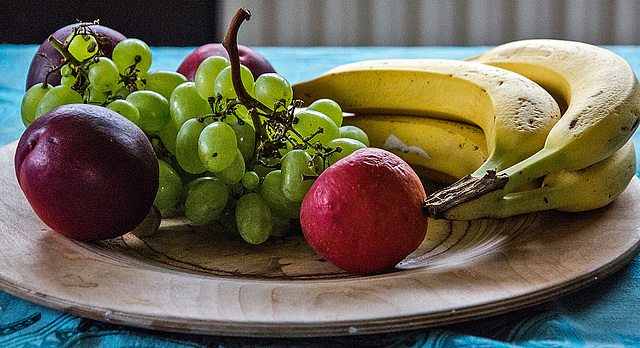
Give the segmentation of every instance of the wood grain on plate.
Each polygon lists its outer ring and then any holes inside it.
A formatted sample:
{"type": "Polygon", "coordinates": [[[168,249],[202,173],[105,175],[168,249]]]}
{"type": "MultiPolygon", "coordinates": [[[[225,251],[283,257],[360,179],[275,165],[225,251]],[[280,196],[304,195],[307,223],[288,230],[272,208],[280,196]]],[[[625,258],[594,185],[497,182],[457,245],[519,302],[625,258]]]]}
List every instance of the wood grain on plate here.
{"type": "Polygon", "coordinates": [[[625,192],[612,204],[596,211],[568,214],[553,211],[498,220],[457,221],[433,220],[422,246],[390,273],[364,277],[348,275],[321,259],[306,243],[300,234],[273,240],[258,246],[248,245],[214,227],[197,229],[187,226],[178,218],[164,220],[158,232],[148,231],[97,243],[80,243],[58,235],[39,222],[16,183],[12,160],[16,143],[0,148],[0,289],[22,298],[66,312],[98,320],[169,331],[246,336],[319,336],[387,332],[446,324],[498,314],[533,305],[581,288],[610,274],[624,265],[639,252],[640,228],[638,223],[640,182],[636,177],[625,192]]]}

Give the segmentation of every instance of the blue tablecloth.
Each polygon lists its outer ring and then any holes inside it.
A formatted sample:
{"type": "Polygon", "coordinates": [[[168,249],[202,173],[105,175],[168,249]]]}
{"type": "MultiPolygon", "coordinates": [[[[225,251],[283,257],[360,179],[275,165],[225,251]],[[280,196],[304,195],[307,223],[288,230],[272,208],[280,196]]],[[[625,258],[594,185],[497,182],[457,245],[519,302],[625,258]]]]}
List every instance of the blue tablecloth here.
{"type": "MultiPolygon", "coordinates": [[[[640,346],[640,257],[636,257],[631,263],[613,275],[583,290],[528,309],[480,320],[442,327],[385,334],[341,337],[284,339],[228,337],[181,334],[148,330],[99,322],[70,315],[30,303],[0,291],[0,347],[85,347],[90,346],[127,347],[209,347],[213,346],[230,347],[250,346],[269,347],[361,347],[365,346],[386,347],[446,347],[469,346],[500,347],[516,346],[529,347],[581,347],[640,346]]],[[[265,47],[257,49],[273,64],[275,69],[293,83],[310,79],[337,65],[360,60],[386,58],[444,58],[459,59],[476,55],[487,50],[483,47],[441,47],[387,48],[359,47],[337,48],[296,48],[265,47]]],[[[0,45],[0,147],[17,139],[24,130],[19,113],[21,100],[25,90],[26,73],[37,46],[0,45]]],[[[181,61],[193,48],[153,47],[153,69],[177,69],[181,61]]],[[[617,46],[608,48],[624,57],[633,67],[640,75],[640,47],[617,46]]],[[[636,135],[634,139],[639,149],[640,136],[636,135]]]]}

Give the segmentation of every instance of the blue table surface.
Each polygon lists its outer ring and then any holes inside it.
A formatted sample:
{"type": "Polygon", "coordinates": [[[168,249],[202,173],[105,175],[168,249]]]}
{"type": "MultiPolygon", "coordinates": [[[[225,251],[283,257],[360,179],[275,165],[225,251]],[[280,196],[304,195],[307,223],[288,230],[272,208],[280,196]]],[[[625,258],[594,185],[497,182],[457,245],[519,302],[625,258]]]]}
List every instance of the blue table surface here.
{"type": "MultiPolygon", "coordinates": [[[[636,256],[625,268],[587,288],[527,309],[480,320],[441,327],[384,334],[317,338],[254,338],[183,334],[149,330],[88,320],[36,305],[0,291],[0,347],[90,347],[97,346],[120,347],[218,347],[345,347],[349,346],[402,347],[447,347],[470,346],[499,347],[581,347],[640,346],[640,257],[636,256]]],[[[303,48],[259,47],[255,48],[268,59],[277,71],[293,83],[310,79],[333,67],[350,62],[371,59],[412,58],[434,58],[461,59],[485,52],[488,47],[309,47],[303,48]]],[[[20,117],[20,103],[25,90],[26,75],[37,45],[0,45],[0,147],[16,140],[24,130],[20,117]]],[[[152,47],[153,61],[151,69],[176,70],[183,58],[195,48],[152,47]]],[[[640,73],[640,46],[606,46],[627,60],[638,74],[640,73]]],[[[640,135],[634,136],[636,147],[640,149],[640,135]]]]}

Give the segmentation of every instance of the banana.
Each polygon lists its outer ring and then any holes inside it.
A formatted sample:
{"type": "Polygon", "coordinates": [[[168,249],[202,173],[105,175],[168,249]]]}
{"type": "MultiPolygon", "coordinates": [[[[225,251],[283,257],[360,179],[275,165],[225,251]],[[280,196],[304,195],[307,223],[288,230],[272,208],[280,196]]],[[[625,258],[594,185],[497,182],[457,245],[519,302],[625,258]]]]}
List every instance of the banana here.
{"type": "Polygon", "coordinates": [[[488,155],[484,133],[480,128],[468,124],[432,118],[400,115],[357,115],[344,117],[343,124],[357,126],[367,133],[371,146],[387,149],[397,154],[408,163],[419,173],[421,177],[448,184],[473,172],[485,161],[488,155]],[[403,145],[400,150],[391,140],[395,140],[403,145]]]}
{"type": "Polygon", "coordinates": [[[582,169],[571,171],[564,170],[548,174],[544,179],[542,187],[535,189],[507,194],[502,197],[499,191],[495,191],[446,211],[444,217],[450,220],[468,220],[481,218],[503,218],[515,215],[553,209],[570,212],[586,211],[603,207],[610,203],[621,193],[625,190],[636,171],[636,155],[633,140],[629,139],[624,146],[608,158],[582,169]]]}
{"type": "Polygon", "coordinates": [[[478,194],[472,191],[482,188],[489,180],[493,186],[497,176],[503,178],[500,193],[492,194],[497,200],[525,183],[550,173],[565,170],[578,170],[599,162],[610,156],[623,146],[637,128],[640,121],[640,90],[638,80],[631,67],[623,58],[608,50],[584,43],[558,40],[523,40],[502,45],[469,60],[511,70],[529,78],[545,87],[561,100],[565,100],[567,107],[562,117],[549,132],[544,147],[530,157],[501,171],[493,178],[472,178],[428,197],[425,203],[425,210],[429,216],[441,216],[444,211],[486,193],[478,194]]]}
{"type": "Polygon", "coordinates": [[[296,84],[293,88],[295,97],[309,103],[320,98],[331,98],[340,104],[344,111],[360,114],[401,114],[433,117],[477,125],[484,131],[489,157],[471,176],[482,177],[489,171],[504,169],[526,158],[541,149],[550,130],[560,117],[560,110],[552,96],[541,87],[530,80],[510,71],[479,63],[437,59],[410,59],[406,60],[378,60],[358,62],[337,67],[312,80],[296,84]]]}

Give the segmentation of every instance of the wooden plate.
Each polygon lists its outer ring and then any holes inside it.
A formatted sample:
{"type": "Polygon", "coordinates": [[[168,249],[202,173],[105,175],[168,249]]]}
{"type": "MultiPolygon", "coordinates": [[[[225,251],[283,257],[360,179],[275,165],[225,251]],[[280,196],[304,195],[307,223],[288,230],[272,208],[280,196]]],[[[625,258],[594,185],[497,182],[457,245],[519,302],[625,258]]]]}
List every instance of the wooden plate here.
{"type": "Polygon", "coordinates": [[[610,206],[596,211],[568,214],[553,212],[525,215],[502,220],[482,220],[466,222],[431,221],[428,235],[421,247],[390,273],[365,277],[347,275],[316,256],[300,234],[252,247],[214,228],[196,229],[187,226],[178,219],[167,219],[156,233],[148,231],[98,243],[80,243],[58,235],[41,223],[32,211],[18,187],[13,169],[15,142],[0,149],[0,289],[27,300],[70,313],[102,321],[170,331],[245,336],[319,336],[387,332],[439,325],[484,317],[530,306],[581,288],[614,272],[635,256],[639,245],[640,182],[636,177],[625,192],[610,206]]]}

